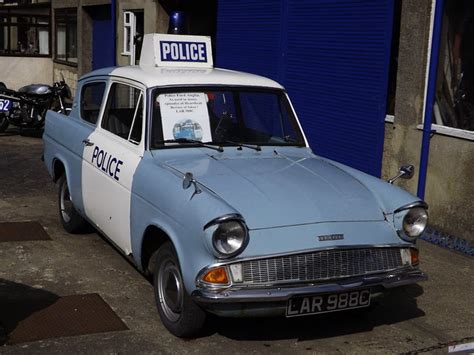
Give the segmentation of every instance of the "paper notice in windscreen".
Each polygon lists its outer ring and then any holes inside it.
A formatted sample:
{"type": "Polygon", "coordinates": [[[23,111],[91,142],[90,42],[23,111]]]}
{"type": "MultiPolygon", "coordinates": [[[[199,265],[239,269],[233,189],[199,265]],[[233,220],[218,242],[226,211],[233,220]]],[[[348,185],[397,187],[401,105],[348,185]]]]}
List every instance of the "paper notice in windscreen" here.
{"type": "Polygon", "coordinates": [[[209,119],[209,115],[206,103],[207,96],[203,93],[175,93],[171,94],[161,94],[158,98],[160,105],[160,109],[162,120],[164,140],[185,138],[184,139],[198,140],[203,142],[212,141],[209,119]]]}

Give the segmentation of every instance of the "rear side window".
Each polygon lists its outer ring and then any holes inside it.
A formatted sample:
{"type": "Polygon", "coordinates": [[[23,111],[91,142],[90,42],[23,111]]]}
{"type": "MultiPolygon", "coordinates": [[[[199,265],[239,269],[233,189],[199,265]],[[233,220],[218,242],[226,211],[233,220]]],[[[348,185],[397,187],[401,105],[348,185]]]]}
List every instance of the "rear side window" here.
{"type": "Polygon", "coordinates": [[[86,84],[82,87],[80,108],[81,112],[81,118],[84,120],[93,124],[96,124],[99,114],[104,94],[105,88],[105,82],[96,82],[92,83],[86,84]]]}
{"type": "Polygon", "coordinates": [[[102,122],[102,128],[103,128],[137,145],[141,141],[143,114],[143,91],[125,84],[115,83],[111,86],[102,122]]]}

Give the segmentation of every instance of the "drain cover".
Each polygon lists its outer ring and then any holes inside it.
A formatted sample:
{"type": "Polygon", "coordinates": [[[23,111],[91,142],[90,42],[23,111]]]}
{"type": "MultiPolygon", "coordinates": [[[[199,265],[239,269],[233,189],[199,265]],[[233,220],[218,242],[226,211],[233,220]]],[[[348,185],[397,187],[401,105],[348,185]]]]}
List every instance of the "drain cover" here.
{"type": "Polygon", "coordinates": [[[40,223],[31,221],[32,222],[10,222],[0,223],[0,242],[24,241],[45,240],[50,240],[49,236],[43,228],[40,223]]]}
{"type": "Polygon", "coordinates": [[[14,344],[52,338],[72,336],[113,331],[127,330],[129,328],[125,324],[115,313],[105,301],[97,294],[88,294],[84,295],[76,295],[60,297],[55,302],[48,306],[31,314],[19,322],[16,326],[7,336],[7,344],[14,344]]]}

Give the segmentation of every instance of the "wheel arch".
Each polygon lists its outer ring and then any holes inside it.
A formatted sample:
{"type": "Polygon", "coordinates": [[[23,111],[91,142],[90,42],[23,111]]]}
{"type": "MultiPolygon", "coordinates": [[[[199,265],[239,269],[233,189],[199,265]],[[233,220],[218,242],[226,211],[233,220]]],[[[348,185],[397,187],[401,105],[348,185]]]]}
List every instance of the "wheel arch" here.
{"type": "Polygon", "coordinates": [[[174,243],[168,233],[164,231],[164,229],[153,224],[147,226],[144,232],[140,248],[140,262],[139,267],[147,274],[152,274],[152,270],[154,269],[154,261],[152,257],[155,253],[161,246],[167,242],[171,242],[176,250],[174,243]]]}
{"type": "Polygon", "coordinates": [[[63,174],[66,174],[66,179],[67,177],[66,169],[65,165],[62,160],[58,158],[54,158],[52,162],[52,173],[53,182],[55,182],[56,183],[63,174]]]}
{"type": "Polygon", "coordinates": [[[52,178],[54,183],[57,183],[60,178],[64,175],[66,179],[69,189],[70,194],[75,207],[78,212],[85,217],[84,207],[83,203],[82,194],[82,186],[81,177],[82,173],[80,169],[74,167],[74,163],[65,158],[62,152],[59,152],[52,157],[50,165],[48,164],[52,178]]]}

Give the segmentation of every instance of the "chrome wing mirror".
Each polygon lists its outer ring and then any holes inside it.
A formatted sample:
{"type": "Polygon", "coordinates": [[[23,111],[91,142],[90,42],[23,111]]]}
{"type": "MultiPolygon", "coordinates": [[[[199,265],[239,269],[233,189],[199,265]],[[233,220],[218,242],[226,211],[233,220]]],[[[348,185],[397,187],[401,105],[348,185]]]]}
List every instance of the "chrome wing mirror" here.
{"type": "Polygon", "coordinates": [[[394,177],[386,181],[390,184],[393,184],[396,180],[400,178],[407,179],[411,179],[413,176],[415,172],[415,169],[413,165],[402,165],[400,169],[398,174],[394,177]]]}
{"type": "Polygon", "coordinates": [[[199,187],[192,173],[188,172],[184,175],[182,186],[185,190],[189,188],[192,185],[194,185],[195,189],[193,196],[196,194],[200,194],[202,191],[199,187]]]}

